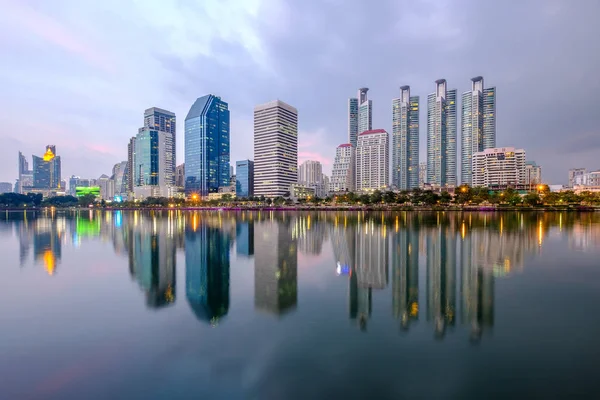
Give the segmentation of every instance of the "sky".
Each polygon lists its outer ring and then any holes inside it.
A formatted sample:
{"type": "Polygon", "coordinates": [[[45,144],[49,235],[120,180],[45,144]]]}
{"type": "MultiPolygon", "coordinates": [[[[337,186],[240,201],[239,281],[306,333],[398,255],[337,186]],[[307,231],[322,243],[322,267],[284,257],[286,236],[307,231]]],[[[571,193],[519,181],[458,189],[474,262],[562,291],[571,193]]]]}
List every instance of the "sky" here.
{"type": "Polygon", "coordinates": [[[143,123],[143,110],[155,106],[175,112],[178,119],[177,162],[183,162],[183,129],[185,116],[196,98],[211,93],[228,102],[231,115],[231,161],[253,157],[253,106],[279,98],[299,110],[299,162],[309,159],[321,161],[329,174],[337,145],[347,142],[347,98],[356,96],[358,87],[370,87],[369,97],[373,102],[373,128],[392,129],[392,99],[399,96],[399,86],[411,85],[411,94],[421,97],[420,159],[426,161],[426,95],[434,91],[434,81],[443,78],[460,93],[469,90],[471,77],[483,75],[486,86],[497,87],[497,145],[525,148],[528,159],[542,165],[544,182],[567,183],[569,167],[600,169],[600,114],[596,100],[600,91],[600,2],[596,0],[517,0],[495,1],[467,0],[301,0],[114,0],[92,1],[70,0],[0,0],[4,18],[0,28],[0,139],[0,181],[14,182],[17,177],[17,153],[42,155],[47,144],[55,144],[62,161],[63,179],[74,174],[92,179],[111,172],[113,165],[127,159],[127,143],[143,123]]]}

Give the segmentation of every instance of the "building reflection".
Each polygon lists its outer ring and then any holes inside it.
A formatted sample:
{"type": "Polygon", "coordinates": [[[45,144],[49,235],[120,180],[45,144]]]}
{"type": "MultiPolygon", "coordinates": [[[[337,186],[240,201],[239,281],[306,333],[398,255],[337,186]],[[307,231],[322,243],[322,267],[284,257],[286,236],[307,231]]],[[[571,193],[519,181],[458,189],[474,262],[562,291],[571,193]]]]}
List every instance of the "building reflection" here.
{"type": "Polygon", "coordinates": [[[240,221],[236,223],[236,252],[238,256],[242,256],[249,257],[254,255],[254,221],[240,221]]]}
{"type": "Polygon", "coordinates": [[[295,218],[283,213],[276,216],[272,211],[261,215],[254,225],[255,255],[254,281],[255,289],[255,308],[277,315],[281,315],[295,309],[297,304],[297,240],[293,234],[295,218]]]}
{"type": "Polygon", "coordinates": [[[327,227],[324,218],[320,218],[322,213],[315,213],[315,214],[299,215],[295,220],[293,229],[298,239],[298,251],[305,254],[316,255],[321,254],[324,242],[327,237],[327,227]]]}
{"type": "Polygon", "coordinates": [[[172,220],[165,218],[156,218],[145,215],[138,218],[135,225],[129,225],[128,234],[129,266],[130,272],[146,296],[146,305],[151,308],[159,308],[175,303],[176,289],[176,246],[171,234],[170,236],[172,220]]]}
{"type": "Polygon", "coordinates": [[[226,316],[229,310],[230,298],[230,262],[229,251],[231,244],[231,236],[228,231],[224,231],[214,224],[204,220],[194,223],[192,217],[192,224],[187,226],[185,232],[186,289],[187,300],[197,318],[214,326],[218,324],[222,318],[226,316]]]}
{"type": "Polygon", "coordinates": [[[407,213],[403,213],[402,216],[396,216],[395,225],[395,229],[390,233],[391,251],[392,279],[392,299],[393,313],[395,318],[400,320],[400,324],[403,330],[408,329],[411,322],[418,320],[419,312],[419,233],[417,229],[417,224],[413,223],[412,219],[407,218],[407,213]],[[401,223],[403,228],[399,229],[401,223]]]}

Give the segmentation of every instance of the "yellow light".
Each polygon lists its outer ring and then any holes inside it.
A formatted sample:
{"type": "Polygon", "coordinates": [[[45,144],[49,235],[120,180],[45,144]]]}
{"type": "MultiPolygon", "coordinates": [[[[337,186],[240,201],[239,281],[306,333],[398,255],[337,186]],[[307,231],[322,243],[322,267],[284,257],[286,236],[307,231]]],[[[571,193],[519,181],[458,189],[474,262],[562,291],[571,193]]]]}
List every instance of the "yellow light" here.
{"type": "Polygon", "coordinates": [[[55,158],[55,156],[53,152],[52,152],[50,148],[47,148],[46,152],[43,156],[43,160],[46,161],[50,161],[55,158]]]}
{"type": "Polygon", "coordinates": [[[541,190],[539,191],[543,190],[544,186],[542,185],[538,185],[538,190],[541,190]]]}
{"type": "Polygon", "coordinates": [[[54,253],[50,250],[46,250],[43,255],[43,259],[45,267],[46,270],[49,275],[53,275],[56,266],[55,263],[55,258],[54,253]]]}

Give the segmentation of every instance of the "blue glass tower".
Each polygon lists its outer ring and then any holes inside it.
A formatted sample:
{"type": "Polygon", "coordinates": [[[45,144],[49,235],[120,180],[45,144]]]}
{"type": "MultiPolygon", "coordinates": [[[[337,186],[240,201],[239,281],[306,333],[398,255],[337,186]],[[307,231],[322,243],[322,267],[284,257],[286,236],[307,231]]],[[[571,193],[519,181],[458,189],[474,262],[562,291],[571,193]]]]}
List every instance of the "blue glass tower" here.
{"type": "Polygon", "coordinates": [[[208,193],[217,193],[219,187],[229,186],[230,162],[230,133],[229,126],[230,116],[227,103],[222,101],[220,97],[212,95],[206,95],[197,99],[191,108],[185,120],[185,195],[198,194],[205,197],[208,193]]]}
{"type": "Polygon", "coordinates": [[[249,160],[236,161],[236,197],[250,197],[254,195],[254,161],[249,160]]]}

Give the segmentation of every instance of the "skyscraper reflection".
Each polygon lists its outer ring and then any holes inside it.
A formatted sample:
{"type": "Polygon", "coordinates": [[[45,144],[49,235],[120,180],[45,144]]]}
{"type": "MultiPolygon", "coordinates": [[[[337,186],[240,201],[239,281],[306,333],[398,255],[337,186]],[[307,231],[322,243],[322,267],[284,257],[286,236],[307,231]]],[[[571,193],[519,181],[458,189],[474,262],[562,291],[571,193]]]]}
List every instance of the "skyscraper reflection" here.
{"type": "Polygon", "coordinates": [[[244,256],[249,257],[254,255],[254,221],[238,221],[236,224],[236,252],[238,256],[244,256]]]}
{"type": "Polygon", "coordinates": [[[215,325],[228,314],[230,299],[229,287],[230,283],[230,259],[229,252],[231,236],[228,232],[223,232],[220,228],[202,220],[198,225],[186,226],[185,241],[186,279],[186,296],[189,304],[198,319],[215,325]]]}
{"type": "Polygon", "coordinates": [[[419,269],[419,234],[412,220],[406,218],[406,213],[403,213],[402,218],[403,229],[399,228],[399,219],[397,216],[396,225],[396,229],[390,233],[391,249],[392,277],[392,289],[393,311],[394,317],[400,320],[401,328],[408,329],[411,321],[418,320],[419,310],[419,281],[418,277],[419,269]]]}
{"type": "Polygon", "coordinates": [[[292,231],[294,217],[279,213],[276,217],[272,211],[268,215],[264,215],[254,224],[255,254],[255,308],[275,314],[280,315],[295,309],[297,302],[297,240],[293,238],[292,231]]]}
{"type": "Polygon", "coordinates": [[[428,320],[433,321],[435,332],[437,337],[443,337],[447,326],[451,326],[455,325],[456,305],[456,235],[450,227],[442,226],[432,228],[427,238],[427,316],[428,320]]]}
{"type": "Polygon", "coordinates": [[[147,306],[151,308],[160,308],[171,304],[175,302],[176,268],[176,247],[172,235],[169,235],[169,225],[171,221],[165,218],[158,219],[140,215],[137,225],[131,226],[128,249],[130,250],[130,271],[137,281],[140,287],[145,293],[147,306]]]}

